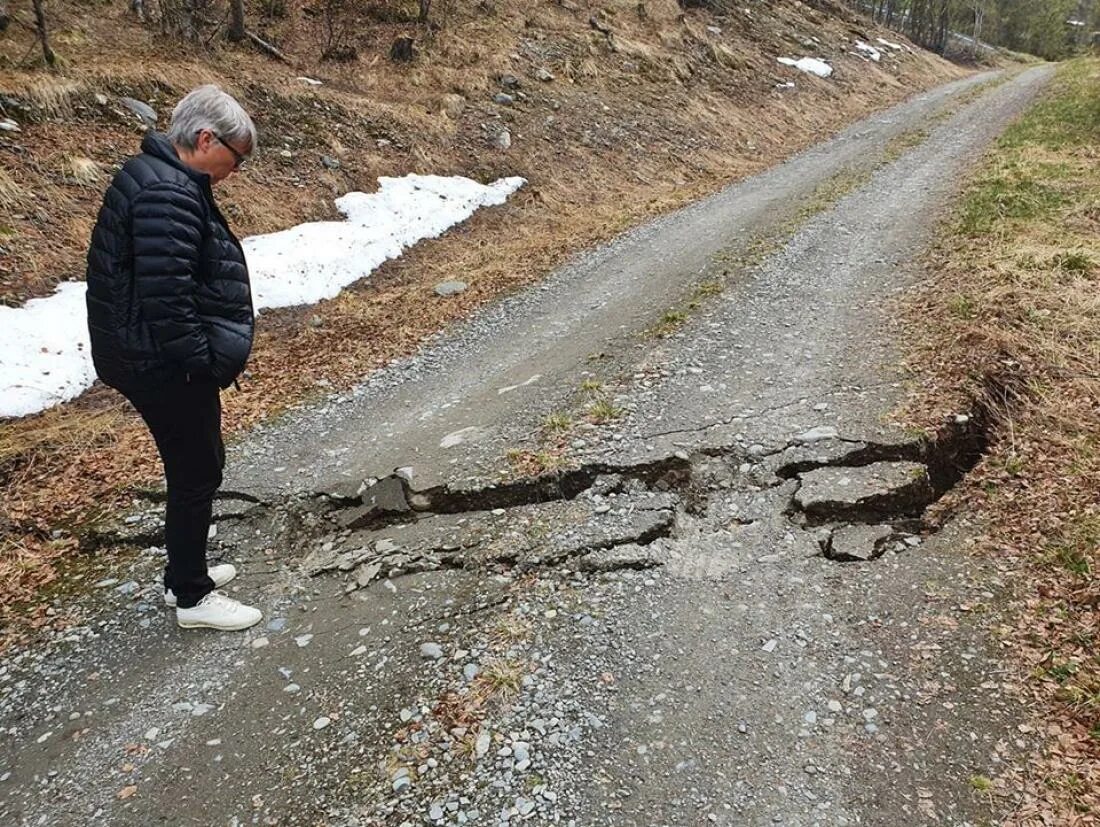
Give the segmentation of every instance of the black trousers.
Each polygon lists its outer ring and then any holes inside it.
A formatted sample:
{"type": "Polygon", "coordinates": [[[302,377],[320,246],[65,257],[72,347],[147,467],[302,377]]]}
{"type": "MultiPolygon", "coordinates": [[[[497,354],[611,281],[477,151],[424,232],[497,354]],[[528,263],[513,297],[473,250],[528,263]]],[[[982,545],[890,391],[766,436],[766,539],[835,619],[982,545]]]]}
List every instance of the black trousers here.
{"type": "Polygon", "coordinates": [[[221,484],[225,453],[221,432],[220,389],[216,383],[209,381],[181,382],[140,389],[127,388],[122,391],[144,419],[156,443],[165,471],[167,491],[165,534],[167,557],[164,586],[173,590],[180,608],[191,608],[215,588],[207,571],[206,548],[214,495],[221,484]]]}

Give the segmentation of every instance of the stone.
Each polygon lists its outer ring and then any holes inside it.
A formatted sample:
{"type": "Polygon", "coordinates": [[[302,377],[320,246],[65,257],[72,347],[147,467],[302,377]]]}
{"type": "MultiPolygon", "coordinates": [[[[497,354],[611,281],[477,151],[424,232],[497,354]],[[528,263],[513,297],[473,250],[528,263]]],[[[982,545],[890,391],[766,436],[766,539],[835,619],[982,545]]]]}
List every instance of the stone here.
{"type": "Polygon", "coordinates": [[[544,67],[539,67],[536,71],[536,78],[542,82],[550,82],[556,78],[549,70],[544,67]]]}
{"type": "Polygon", "coordinates": [[[377,577],[381,571],[382,565],[382,561],[373,561],[359,566],[355,572],[355,583],[356,587],[361,588],[365,587],[377,577]]]}
{"type": "Polygon", "coordinates": [[[327,169],[334,170],[340,169],[342,165],[338,159],[332,156],[326,155],[322,155],[320,161],[323,167],[327,169]]]}
{"type": "Polygon", "coordinates": [[[520,85],[520,79],[514,75],[510,74],[502,74],[499,79],[501,85],[507,88],[518,88],[520,85]]]}
{"type": "Polygon", "coordinates": [[[448,117],[452,119],[459,119],[465,108],[466,102],[463,96],[456,94],[443,94],[440,99],[440,111],[448,117]]]}
{"type": "Polygon", "coordinates": [[[313,722],[312,726],[314,730],[319,731],[328,727],[332,720],[326,716],[320,716],[313,722]]]}
{"type": "Polygon", "coordinates": [[[269,639],[265,636],[260,636],[251,641],[251,648],[256,649],[267,647],[269,644],[269,639]]]}
{"type": "Polygon", "coordinates": [[[808,516],[825,520],[863,520],[872,517],[916,516],[935,498],[926,466],[920,463],[904,462],[880,462],[860,467],[826,467],[800,474],[801,486],[794,497],[794,504],[808,516]]]}
{"type": "Polygon", "coordinates": [[[629,543],[597,550],[583,556],[576,563],[577,570],[587,572],[605,572],[626,569],[645,569],[663,565],[667,559],[666,553],[655,544],[641,545],[633,543],[629,543]]]}
{"type": "Polygon", "coordinates": [[[488,729],[483,728],[479,733],[475,743],[475,753],[478,758],[484,757],[487,753],[491,744],[491,737],[488,729]]]}
{"type": "Polygon", "coordinates": [[[477,664],[469,663],[463,667],[463,672],[464,678],[468,681],[473,681],[479,673],[479,668],[477,664]]]}
{"type": "Polygon", "coordinates": [[[288,694],[295,694],[299,692],[301,688],[297,683],[288,683],[283,689],[284,692],[288,694]]]}
{"type": "Polygon", "coordinates": [[[151,128],[156,126],[158,118],[156,111],[146,103],[129,97],[124,96],[119,98],[119,102],[126,108],[140,119],[146,126],[151,128]]]}
{"type": "Polygon", "coordinates": [[[439,283],[435,286],[434,291],[439,297],[445,297],[459,294],[463,292],[468,288],[468,283],[461,281],[448,281],[439,283]]]}
{"type": "Polygon", "coordinates": [[[825,557],[843,562],[855,562],[872,560],[880,556],[895,533],[891,525],[879,524],[881,525],[859,525],[845,526],[835,530],[825,545],[825,557]]]}
{"type": "Polygon", "coordinates": [[[441,821],[444,817],[444,809],[437,803],[433,803],[429,809],[429,818],[434,821],[441,821]]]}
{"type": "Polygon", "coordinates": [[[94,97],[97,104],[101,106],[105,106],[109,103],[107,96],[102,93],[96,93],[94,97]]]}
{"type": "Polygon", "coordinates": [[[430,642],[426,642],[420,646],[420,654],[423,659],[438,660],[443,657],[443,652],[442,648],[438,643],[430,642]]]}
{"type": "Polygon", "coordinates": [[[404,513],[411,510],[405,492],[408,482],[395,474],[379,480],[362,494],[362,506],[345,510],[340,519],[342,527],[353,529],[366,527],[377,518],[387,514],[404,513]]]}
{"type": "Polygon", "coordinates": [[[492,142],[493,146],[501,150],[507,150],[511,147],[512,139],[510,132],[506,129],[502,129],[494,135],[492,142]]]}
{"type": "Polygon", "coordinates": [[[511,95],[501,92],[503,93],[498,93],[493,96],[493,101],[499,105],[512,106],[515,102],[515,98],[511,95]]]}
{"type": "Polygon", "coordinates": [[[13,132],[20,132],[21,130],[17,122],[9,118],[0,119],[0,131],[13,132]]]}
{"type": "Polygon", "coordinates": [[[809,444],[828,439],[834,439],[838,437],[838,432],[836,428],[832,426],[818,426],[802,433],[795,437],[793,441],[798,444],[809,444]]]}

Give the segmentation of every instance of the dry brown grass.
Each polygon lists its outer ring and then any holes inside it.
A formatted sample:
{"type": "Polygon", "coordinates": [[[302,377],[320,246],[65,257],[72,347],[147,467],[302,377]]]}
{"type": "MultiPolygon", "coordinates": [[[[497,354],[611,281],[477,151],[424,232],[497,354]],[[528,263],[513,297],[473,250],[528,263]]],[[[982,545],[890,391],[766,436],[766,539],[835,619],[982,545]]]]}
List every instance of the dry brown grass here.
{"type": "Polygon", "coordinates": [[[1005,632],[1009,651],[1018,654],[1021,689],[1034,699],[1039,731],[1050,737],[1047,750],[1024,775],[1007,779],[1007,787],[1027,789],[1027,800],[1008,820],[1013,825],[1096,824],[1100,816],[1100,530],[1100,230],[1100,62],[1080,61],[1063,69],[1049,96],[1004,136],[979,172],[959,210],[956,227],[931,264],[936,275],[909,307],[910,341],[921,342],[910,363],[921,385],[909,413],[910,422],[934,430],[945,416],[973,407],[986,411],[995,427],[992,448],[947,509],[965,500],[989,525],[983,548],[1017,577],[1020,599],[1011,609],[1016,625],[1005,632]]]}
{"type": "MultiPolygon", "coordinates": [[[[352,188],[375,189],[375,177],[412,171],[466,174],[483,180],[506,174],[525,174],[530,183],[505,206],[478,214],[440,239],[423,243],[376,272],[369,282],[308,310],[264,313],[243,391],[225,394],[225,426],[231,436],[325,388],[348,388],[373,368],[414,350],[425,337],[493,298],[542,278],[569,255],[785,158],[874,109],[962,73],[939,60],[918,54],[895,66],[870,67],[852,57],[852,71],[839,72],[836,84],[807,82],[799,95],[777,94],[773,87],[779,68],[757,54],[784,48],[777,32],[795,25],[806,29],[805,6],[782,3],[734,48],[753,72],[732,69],[678,29],[676,3],[647,4],[646,20],[623,0],[612,17],[613,41],[591,30],[586,14],[526,3],[501,8],[495,16],[465,11],[423,47],[421,60],[405,68],[374,60],[388,49],[394,26],[365,26],[358,64],[310,63],[306,30],[288,31],[281,45],[304,58],[293,70],[240,51],[223,51],[207,62],[155,48],[140,29],[122,26],[109,56],[68,46],[80,73],[34,92],[42,108],[72,107],[74,116],[29,123],[24,129],[25,163],[3,167],[19,190],[47,193],[38,209],[11,217],[19,254],[0,260],[0,296],[40,295],[62,277],[78,277],[100,187],[68,185],[61,179],[66,156],[80,154],[107,170],[135,149],[140,134],[132,120],[94,102],[96,90],[154,100],[164,115],[178,93],[199,81],[218,81],[242,95],[268,142],[248,170],[228,184],[218,197],[242,236],[333,214],[332,197],[352,188]],[[503,72],[519,75],[528,101],[506,110],[489,101],[503,72]],[[517,140],[508,154],[486,148],[481,123],[506,122],[517,140]],[[433,284],[459,275],[472,286],[465,293],[442,302],[431,293],[433,284]],[[439,109],[442,94],[465,95],[465,112],[453,119],[439,109]],[[335,174],[320,169],[319,153],[336,154],[345,164],[335,174]],[[558,79],[545,85],[532,77],[534,66],[547,66],[558,79]],[[526,22],[537,12],[547,27],[538,39],[526,22]],[[301,74],[324,77],[323,87],[307,87],[294,79],[301,74]],[[652,76],[638,67],[643,52],[661,71],[652,76]],[[623,43],[645,44],[636,56],[623,53],[623,43]],[[284,141],[294,149],[291,160],[278,155],[284,141]],[[317,314],[321,327],[301,323],[317,314]]],[[[28,594],[16,563],[30,549],[52,557],[50,527],[76,524],[125,499],[132,486],[155,483],[158,467],[147,436],[128,412],[110,429],[85,401],[0,427],[6,449],[0,517],[21,550],[0,566],[0,607],[28,594]]],[[[18,72],[14,88],[30,93],[34,75],[18,72]]],[[[843,22],[825,20],[836,40],[848,38],[843,22]]],[[[687,16],[702,31],[711,18],[694,10],[687,16]]]]}

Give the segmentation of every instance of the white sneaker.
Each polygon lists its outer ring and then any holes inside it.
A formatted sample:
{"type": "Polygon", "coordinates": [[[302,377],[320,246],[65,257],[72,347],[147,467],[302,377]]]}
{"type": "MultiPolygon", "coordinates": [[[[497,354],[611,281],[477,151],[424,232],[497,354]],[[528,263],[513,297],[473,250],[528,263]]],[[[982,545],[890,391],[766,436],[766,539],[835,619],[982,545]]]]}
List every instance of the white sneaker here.
{"type": "Polygon", "coordinates": [[[208,628],[229,631],[246,629],[258,623],[262,618],[262,613],[257,609],[243,604],[219,592],[215,591],[205,596],[194,608],[176,608],[177,623],[182,628],[208,628]]]}
{"type": "MultiPolygon", "coordinates": [[[[233,564],[219,564],[208,568],[208,574],[214,582],[216,588],[220,588],[234,579],[238,572],[233,564]]],[[[166,589],[164,593],[164,602],[169,607],[177,607],[177,599],[171,589],[166,589]]]]}

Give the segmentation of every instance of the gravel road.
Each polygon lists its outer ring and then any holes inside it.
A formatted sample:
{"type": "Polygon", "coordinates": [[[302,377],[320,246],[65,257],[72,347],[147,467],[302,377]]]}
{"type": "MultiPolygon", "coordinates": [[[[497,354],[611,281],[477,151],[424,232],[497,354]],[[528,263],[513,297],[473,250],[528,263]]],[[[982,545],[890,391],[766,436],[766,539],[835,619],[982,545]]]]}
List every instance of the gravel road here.
{"type": "MultiPolygon", "coordinates": [[[[158,547],[72,568],[66,603],[76,601],[85,620],[0,660],[0,823],[28,825],[671,825],[994,824],[1013,802],[984,793],[986,782],[1031,749],[1024,710],[1005,688],[995,637],[1000,574],[966,549],[975,529],[962,514],[941,528],[921,518],[980,451],[981,438],[961,410],[949,436],[934,444],[901,432],[884,418],[903,396],[889,303],[921,277],[917,264],[968,167],[1047,82],[1051,69],[1037,66],[962,100],[986,75],[942,87],[863,122],[791,161],[583,255],[544,283],[489,308],[347,394],[293,412],[234,446],[213,551],[243,569],[229,591],[263,606],[265,623],[242,635],[177,630],[154,585],[163,553],[158,547]],[[548,468],[543,474],[516,474],[518,457],[548,468]],[[820,193],[843,181],[849,193],[826,203],[820,193]]],[[[159,508],[146,503],[118,527],[136,543],[156,536],[159,508]]]]}

